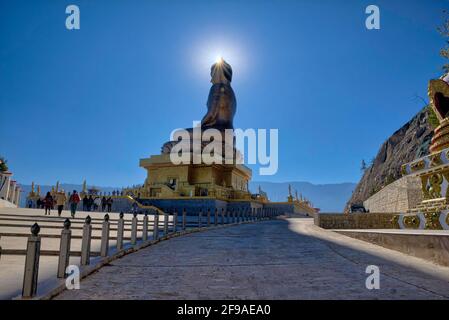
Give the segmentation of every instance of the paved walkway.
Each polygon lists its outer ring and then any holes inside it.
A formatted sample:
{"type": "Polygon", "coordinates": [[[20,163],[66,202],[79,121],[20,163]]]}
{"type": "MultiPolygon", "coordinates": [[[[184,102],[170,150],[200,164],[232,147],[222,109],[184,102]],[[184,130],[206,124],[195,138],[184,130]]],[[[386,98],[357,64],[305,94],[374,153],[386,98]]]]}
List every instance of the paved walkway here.
{"type": "Polygon", "coordinates": [[[289,219],[243,225],[193,234],[165,241],[115,261],[82,281],[80,290],[63,292],[57,299],[449,299],[449,268],[441,267],[426,261],[315,227],[310,219],[289,219]],[[376,265],[381,269],[380,290],[368,290],[365,286],[366,277],[365,270],[368,265],[376,265]]]}

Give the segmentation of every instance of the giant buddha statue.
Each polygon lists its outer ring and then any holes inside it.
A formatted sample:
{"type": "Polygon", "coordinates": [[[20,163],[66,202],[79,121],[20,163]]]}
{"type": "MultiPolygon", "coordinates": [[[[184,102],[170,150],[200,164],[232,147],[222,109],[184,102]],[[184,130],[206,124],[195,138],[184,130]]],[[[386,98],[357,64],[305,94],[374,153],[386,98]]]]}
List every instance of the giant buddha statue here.
{"type": "MultiPolygon", "coordinates": [[[[237,106],[235,94],[231,86],[232,76],[232,68],[224,59],[220,58],[216,63],[211,66],[211,81],[212,85],[209,91],[207,103],[207,112],[201,122],[201,130],[216,129],[223,133],[227,129],[233,129],[233,119],[235,115],[237,106]]],[[[179,141],[168,141],[162,147],[162,154],[169,154],[172,148],[179,141]]],[[[187,131],[189,131],[191,139],[192,139],[193,128],[188,128],[187,131]]],[[[209,142],[201,142],[203,147],[209,142]]]]}
{"type": "Polygon", "coordinates": [[[201,127],[204,129],[213,128],[221,131],[227,129],[233,129],[233,119],[236,112],[236,100],[234,92],[231,86],[232,76],[232,68],[227,62],[221,59],[211,67],[211,81],[212,85],[210,89],[207,104],[207,113],[203,118],[201,122],[201,127]]]}

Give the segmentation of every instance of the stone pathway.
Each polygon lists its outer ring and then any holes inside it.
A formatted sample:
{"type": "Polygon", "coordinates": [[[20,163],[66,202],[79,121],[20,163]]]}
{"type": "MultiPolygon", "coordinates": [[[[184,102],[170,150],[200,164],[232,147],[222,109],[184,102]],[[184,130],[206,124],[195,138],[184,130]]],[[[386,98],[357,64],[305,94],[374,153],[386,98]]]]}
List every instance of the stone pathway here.
{"type": "Polygon", "coordinates": [[[315,227],[311,219],[292,218],[285,220],[268,221],[260,223],[243,225],[193,234],[165,241],[115,261],[82,281],[80,290],[64,292],[55,299],[449,299],[449,269],[426,261],[315,227]],[[365,286],[366,275],[365,270],[368,265],[378,265],[381,273],[379,290],[368,290],[365,286]]]}

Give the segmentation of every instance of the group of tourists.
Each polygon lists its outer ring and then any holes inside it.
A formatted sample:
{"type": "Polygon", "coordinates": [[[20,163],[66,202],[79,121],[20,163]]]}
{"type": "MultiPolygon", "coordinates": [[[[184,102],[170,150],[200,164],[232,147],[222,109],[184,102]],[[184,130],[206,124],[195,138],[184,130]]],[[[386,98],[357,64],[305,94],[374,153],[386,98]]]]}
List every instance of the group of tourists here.
{"type": "Polygon", "coordinates": [[[56,192],[53,196],[51,192],[47,192],[46,196],[43,199],[39,198],[36,203],[37,207],[45,209],[45,215],[50,215],[52,209],[57,208],[59,217],[60,217],[66,203],[68,202],[71,213],[72,218],[74,218],[79,202],[82,202],[82,206],[84,211],[94,211],[111,212],[112,210],[113,199],[109,195],[109,197],[104,196],[102,197],[90,195],[89,196],[85,195],[82,200],[76,190],[73,190],[73,192],[68,199],[64,191],[56,192]]]}
{"type": "Polygon", "coordinates": [[[86,194],[82,200],[83,210],[86,211],[95,211],[110,212],[112,211],[112,207],[113,201],[112,197],[107,197],[105,196],[101,197],[97,196],[93,197],[92,195],[88,196],[86,194]]]}

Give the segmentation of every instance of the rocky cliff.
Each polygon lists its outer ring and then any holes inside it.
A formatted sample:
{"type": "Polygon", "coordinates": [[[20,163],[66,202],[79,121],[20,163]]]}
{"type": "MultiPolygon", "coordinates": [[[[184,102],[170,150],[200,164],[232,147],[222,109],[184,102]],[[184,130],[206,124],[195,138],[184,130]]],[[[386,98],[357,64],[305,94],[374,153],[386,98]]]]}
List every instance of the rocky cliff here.
{"type": "Polygon", "coordinates": [[[383,187],[396,180],[401,176],[400,171],[401,165],[428,154],[428,149],[433,133],[433,114],[427,107],[422,110],[384,142],[373,161],[365,171],[346,206],[345,210],[346,212],[351,204],[360,204],[383,187]]]}

